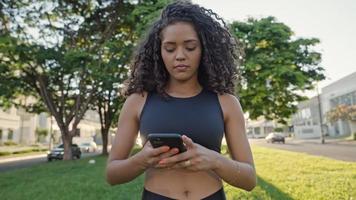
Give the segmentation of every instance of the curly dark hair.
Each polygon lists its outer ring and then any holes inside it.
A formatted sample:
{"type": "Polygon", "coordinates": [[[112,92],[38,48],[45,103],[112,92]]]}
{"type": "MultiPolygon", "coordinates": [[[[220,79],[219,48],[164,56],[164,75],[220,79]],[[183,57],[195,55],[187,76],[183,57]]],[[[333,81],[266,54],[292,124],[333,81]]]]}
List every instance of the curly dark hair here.
{"type": "Polygon", "coordinates": [[[147,36],[140,45],[136,54],[133,60],[131,73],[127,83],[125,94],[127,96],[133,93],[151,92],[155,91],[162,96],[168,97],[164,89],[169,79],[169,74],[164,65],[161,55],[161,42],[160,33],[165,27],[171,24],[182,21],[192,23],[202,44],[202,55],[198,72],[198,79],[200,84],[206,89],[221,94],[228,93],[233,94],[237,78],[238,78],[239,50],[236,39],[231,35],[224,21],[213,11],[187,1],[178,1],[168,5],[163,10],[160,17],[152,26],[147,36]]]}

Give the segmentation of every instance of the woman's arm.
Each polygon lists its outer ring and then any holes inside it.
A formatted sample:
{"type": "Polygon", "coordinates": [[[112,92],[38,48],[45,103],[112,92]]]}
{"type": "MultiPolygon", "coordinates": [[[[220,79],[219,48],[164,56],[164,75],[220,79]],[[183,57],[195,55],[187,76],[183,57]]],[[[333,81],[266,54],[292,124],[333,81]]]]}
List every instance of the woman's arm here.
{"type": "Polygon", "coordinates": [[[118,123],[118,127],[117,132],[114,139],[108,160],[107,166],[106,173],[107,180],[109,184],[113,185],[127,182],[135,178],[144,172],[144,168],[140,163],[136,156],[128,158],[131,151],[135,143],[137,136],[139,124],[137,115],[142,106],[144,101],[143,97],[137,94],[133,94],[128,97],[123,106],[120,115],[118,123]]]}
{"type": "Polygon", "coordinates": [[[245,122],[243,114],[242,109],[238,100],[235,96],[226,94],[219,97],[219,98],[224,115],[225,127],[225,136],[229,150],[232,160],[225,157],[221,155],[217,158],[216,167],[214,171],[225,181],[230,184],[237,187],[250,191],[256,186],[256,174],[252,154],[245,131],[245,122]]]}
{"type": "Polygon", "coordinates": [[[177,153],[175,149],[169,150],[169,147],[165,146],[158,148],[152,148],[149,142],[145,144],[142,150],[130,158],[129,155],[135,143],[137,137],[139,124],[139,117],[143,107],[147,95],[145,92],[144,96],[137,94],[133,94],[128,97],[123,106],[118,123],[118,130],[114,140],[112,146],[108,160],[106,171],[107,182],[112,185],[125,183],[132,180],[144,172],[148,167],[156,167],[159,160],[177,153]]]}

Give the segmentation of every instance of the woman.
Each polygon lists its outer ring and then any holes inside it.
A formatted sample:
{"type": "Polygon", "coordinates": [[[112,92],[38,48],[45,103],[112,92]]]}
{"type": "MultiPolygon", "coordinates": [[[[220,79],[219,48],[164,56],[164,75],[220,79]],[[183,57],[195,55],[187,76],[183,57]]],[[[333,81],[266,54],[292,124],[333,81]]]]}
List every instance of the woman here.
{"type": "Polygon", "coordinates": [[[167,6],[163,11],[160,18],[153,26],[146,39],[142,44],[134,60],[132,73],[128,83],[127,92],[128,97],[121,111],[116,137],[113,143],[107,166],[107,180],[112,185],[124,183],[132,180],[144,172],[146,173],[142,199],[226,199],[222,186],[222,180],[234,186],[250,191],[256,186],[256,175],[252,156],[249,144],[245,134],[244,117],[238,99],[233,95],[236,72],[236,61],[237,57],[235,40],[231,36],[222,20],[214,13],[197,5],[186,2],[176,2],[167,6]],[[142,150],[133,156],[128,157],[137,137],[139,131],[144,142],[150,133],[180,133],[188,151],[179,154],[178,149],[165,146],[153,148],[149,142],[145,142],[142,150]],[[220,154],[221,143],[224,133],[232,160],[220,154]]]}

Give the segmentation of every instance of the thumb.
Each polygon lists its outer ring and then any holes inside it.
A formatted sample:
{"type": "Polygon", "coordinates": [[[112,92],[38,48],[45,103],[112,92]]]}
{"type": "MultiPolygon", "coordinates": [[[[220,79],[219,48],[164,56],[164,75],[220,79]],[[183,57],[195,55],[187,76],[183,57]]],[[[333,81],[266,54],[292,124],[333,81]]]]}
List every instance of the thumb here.
{"type": "Polygon", "coordinates": [[[186,146],[186,147],[190,149],[194,147],[194,143],[190,138],[185,135],[183,135],[182,138],[183,141],[186,146]]]}

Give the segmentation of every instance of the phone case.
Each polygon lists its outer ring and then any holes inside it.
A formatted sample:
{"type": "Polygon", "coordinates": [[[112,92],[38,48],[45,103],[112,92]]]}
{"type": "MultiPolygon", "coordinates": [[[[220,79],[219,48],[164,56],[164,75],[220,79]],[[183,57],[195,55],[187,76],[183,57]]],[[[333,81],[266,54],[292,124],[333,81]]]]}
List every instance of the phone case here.
{"type": "Polygon", "coordinates": [[[180,153],[186,151],[186,149],[180,134],[172,133],[152,133],[148,135],[148,139],[153,147],[155,148],[166,145],[170,147],[171,148],[178,148],[180,153]]]}

